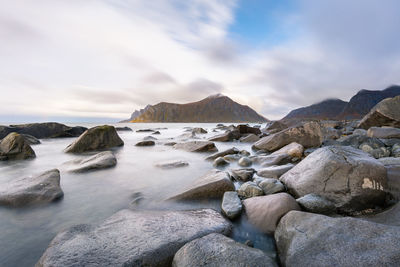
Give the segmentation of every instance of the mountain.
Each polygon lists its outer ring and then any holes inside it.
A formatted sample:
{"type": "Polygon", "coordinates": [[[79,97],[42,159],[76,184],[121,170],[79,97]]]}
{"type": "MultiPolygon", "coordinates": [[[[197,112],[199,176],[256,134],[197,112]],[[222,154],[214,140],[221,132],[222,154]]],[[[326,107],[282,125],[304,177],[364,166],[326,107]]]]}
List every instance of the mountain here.
{"type": "Polygon", "coordinates": [[[328,99],[319,103],[293,110],[287,115],[282,120],[293,119],[331,119],[336,117],[341,113],[348,103],[339,99],[328,99]]]}
{"type": "Polygon", "coordinates": [[[349,102],[346,102],[339,99],[330,99],[305,107],[293,110],[281,120],[306,119],[322,119],[329,120],[356,119],[360,119],[365,115],[378,103],[382,100],[400,95],[400,86],[394,85],[382,90],[361,90],[351,98],[349,102]]]}
{"type": "Polygon", "coordinates": [[[269,120],[260,115],[248,106],[239,104],[228,97],[220,94],[216,95],[213,95],[197,102],[182,104],[170,103],[162,102],[152,106],[148,105],[146,108],[139,111],[135,111],[132,115],[130,122],[265,122],[269,120]]]}

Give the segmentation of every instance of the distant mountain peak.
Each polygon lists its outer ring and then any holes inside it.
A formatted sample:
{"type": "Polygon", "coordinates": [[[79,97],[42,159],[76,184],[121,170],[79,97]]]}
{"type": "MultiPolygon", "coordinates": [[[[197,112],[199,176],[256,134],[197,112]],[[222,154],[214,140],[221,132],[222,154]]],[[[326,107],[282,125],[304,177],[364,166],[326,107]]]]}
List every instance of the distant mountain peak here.
{"type": "Polygon", "coordinates": [[[216,93],[218,94],[214,94],[207,97],[207,99],[211,99],[216,98],[226,97],[226,96],[220,93],[216,93]]]}

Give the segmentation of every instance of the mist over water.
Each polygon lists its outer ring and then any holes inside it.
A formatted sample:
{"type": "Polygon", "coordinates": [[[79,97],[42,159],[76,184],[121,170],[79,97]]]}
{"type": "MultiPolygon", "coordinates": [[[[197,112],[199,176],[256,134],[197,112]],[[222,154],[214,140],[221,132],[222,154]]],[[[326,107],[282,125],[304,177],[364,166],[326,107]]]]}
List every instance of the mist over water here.
{"type": "MultiPolygon", "coordinates": [[[[188,185],[195,179],[203,175],[213,168],[212,162],[203,160],[209,153],[192,153],[174,149],[170,146],[162,145],[185,132],[185,127],[202,127],[207,130],[208,134],[196,136],[203,139],[219,133],[211,131],[217,124],[192,124],[174,123],[164,124],[122,124],[114,125],[119,127],[128,126],[134,130],[117,132],[126,144],[122,147],[113,150],[118,160],[116,167],[109,169],[79,174],[65,172],[68,165],[64,164],[71,160],[87,157],[87,155],[75,155],[62,152],[76,138],[41,139],[42,144],[32,146],[37,156],[34,160],[0,162],[0,185],[14,179],[38,174],[51,169],[58,168],[61,172],[61,186],[64,193],[64,198],[57,202],[46,205],[24,208],[8,208],[0,207],[0,266],[33,266],[38,260],[50,242],[58,232],[73,225],[80,224],[98,224],[119,210],[127,208],[144,209],[188,209],[210,207],[220,211],[221,201],[204,201],[184,203],[167,202],[163,201],[188,185]],[[158,139],[154,147],[138,147],[134,145],[152,132],[137,133],[136,129],[169,128],[160,130],[161,135],[151,135],[158,139]],[[155,167],[155,164],[171,160],[184,160],[190,164],[186,167],[166,170],[155,167]],[[137,203],[133,203],[139,192],[143,198],[137,203]]],[[[235,226],[232,237],[241,242],[251,239],[255,246],[266,251],[273,251],[274,241],[271,237],[259,233],[248,224],[243,217],[234,222],[235,226]]],[[[238,142],[220,143],[215,143],[220,151],[234,146],[239,149],[245,149],[251,152],[250,145],[238,142]]],[[[239,167],[236,163],[231,163],[226,170],[239,167]]],[[[80,126],[93,127],[93,123],[80,126]]]]}

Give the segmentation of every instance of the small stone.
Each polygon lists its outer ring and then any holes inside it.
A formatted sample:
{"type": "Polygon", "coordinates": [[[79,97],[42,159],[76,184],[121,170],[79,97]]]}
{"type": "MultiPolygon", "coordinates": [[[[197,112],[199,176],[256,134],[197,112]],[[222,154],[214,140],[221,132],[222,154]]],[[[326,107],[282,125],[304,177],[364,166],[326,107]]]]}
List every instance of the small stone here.
{"type": "Polygon", "coordinates": [[[250,198],[258,196],[262,196],[264,193],[263,191],[256,183],[252,182],[247,182],[243,184],[242,184],[238,190],[238,195],[243,197],[246,198],[250,198]]]}
{"type": "Polygon", "coordinates": [[[235,191],[227,191],[229,192],[225,192],[223,198],[221,208],[223,212],[228,218],[233,219],[234,219],[240,215],[242,210],[242,204],[237,192],[235,191]]]}
{"type": "Polygon", "coordinates": [[[246,157],[241,157],[238,162],[239,165],[243,167],[248,167],[252,165],[252,162],[250,158],[246,157]]]}
{"type": "Polygon", "coordinates": [[[135,147],[136,146],[154,146],[155,144],[155,142],[151,140],[146,140],[148,141],[143,141],[136,143],[135,147]]]}
{"type": "Polygon", "coordinates": [[[265,178],[267,179],[263,179],[258,185],[263,191],[265,195],[268,195],[277,193],[285,191],[285,187],[279,180],[272,178],[265,178]]]}
{"type": "Polygon", "coordinates": [[[221,157],[219,157],[215,159],[213,163],[213,166],[216,167],[221,167],[231,164],[223,158],[221,157]]]}

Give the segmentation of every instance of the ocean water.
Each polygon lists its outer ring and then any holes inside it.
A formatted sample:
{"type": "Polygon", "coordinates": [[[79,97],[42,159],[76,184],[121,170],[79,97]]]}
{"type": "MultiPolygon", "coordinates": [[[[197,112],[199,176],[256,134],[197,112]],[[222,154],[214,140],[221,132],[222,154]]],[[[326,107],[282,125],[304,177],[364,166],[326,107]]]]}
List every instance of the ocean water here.
{"type": "MultiPolygon", "coordinates": [[[[32,146],[37,156],[34,160],[0,162],[0,185],[14,179],[34,175],[57,167],[61,172],[61,186],[64,192],[64,198],[57,202],[39,206],[23,208],[10,208],[0,207],[0,266],[34,266],[47,247],[49,243],[59,231],[77,224],[98,224],[116,212],[125,208],[148,209],[189,209],[205,207],[210,207],[220,211],[220,201],[204,201],[182,204],[167,202],[163,200],[173,195],[199,177],[213,169],[212,163],[204,160],[208,153],[193,153],[177,150],[169,146],[164,146],[163,143],[173,141],[178,136],[185,133],[185,127],[202,127],[210,132],[204,135],[197,135],[202,139],[217,134],[211,131],[217,124],[195,124],[169,123],[167,124],[119,124],[113,125],[119,127],[128,126],[134,130],[130,132],[120,131],[119,135],[125,142],[125,146],[113,150],[118,160],[117,166],[110,169],[80,174],[69,173],[65,171],[67,161],[88,156],[67,154],[62,151],[76,138],[41,139],[42,144],[32,146]],[[168,128],[159,130],[161,135],[151,135],[158,139],[154,147],[136,147],[135,144],[151,133],[137,133],[136,130],[146,128],[168,128]],[[160,169],[153,166],[157,163],[171,160],[184,160],[190,163],[188,167],[166,170],[160,169]],[[137,203],[133,201],[140,192],[143,199],[137,203]]],[[[232,237],[239,242],[251,240],[254,246],[272,254],[274,250],[274,241],[272,237],[260,233],[248,224],[243,216],[236,221],[232,237]]],[[[245,149],[251,153],[250,145],[237,142],[215,143],[220,151],[234,146],[239,149],[245,149]]],[[[239,167],[235,162],[226,169],[239,167]]],[[[93,127],[93,124],[79,124],[88,127],[93,127]]]]}

